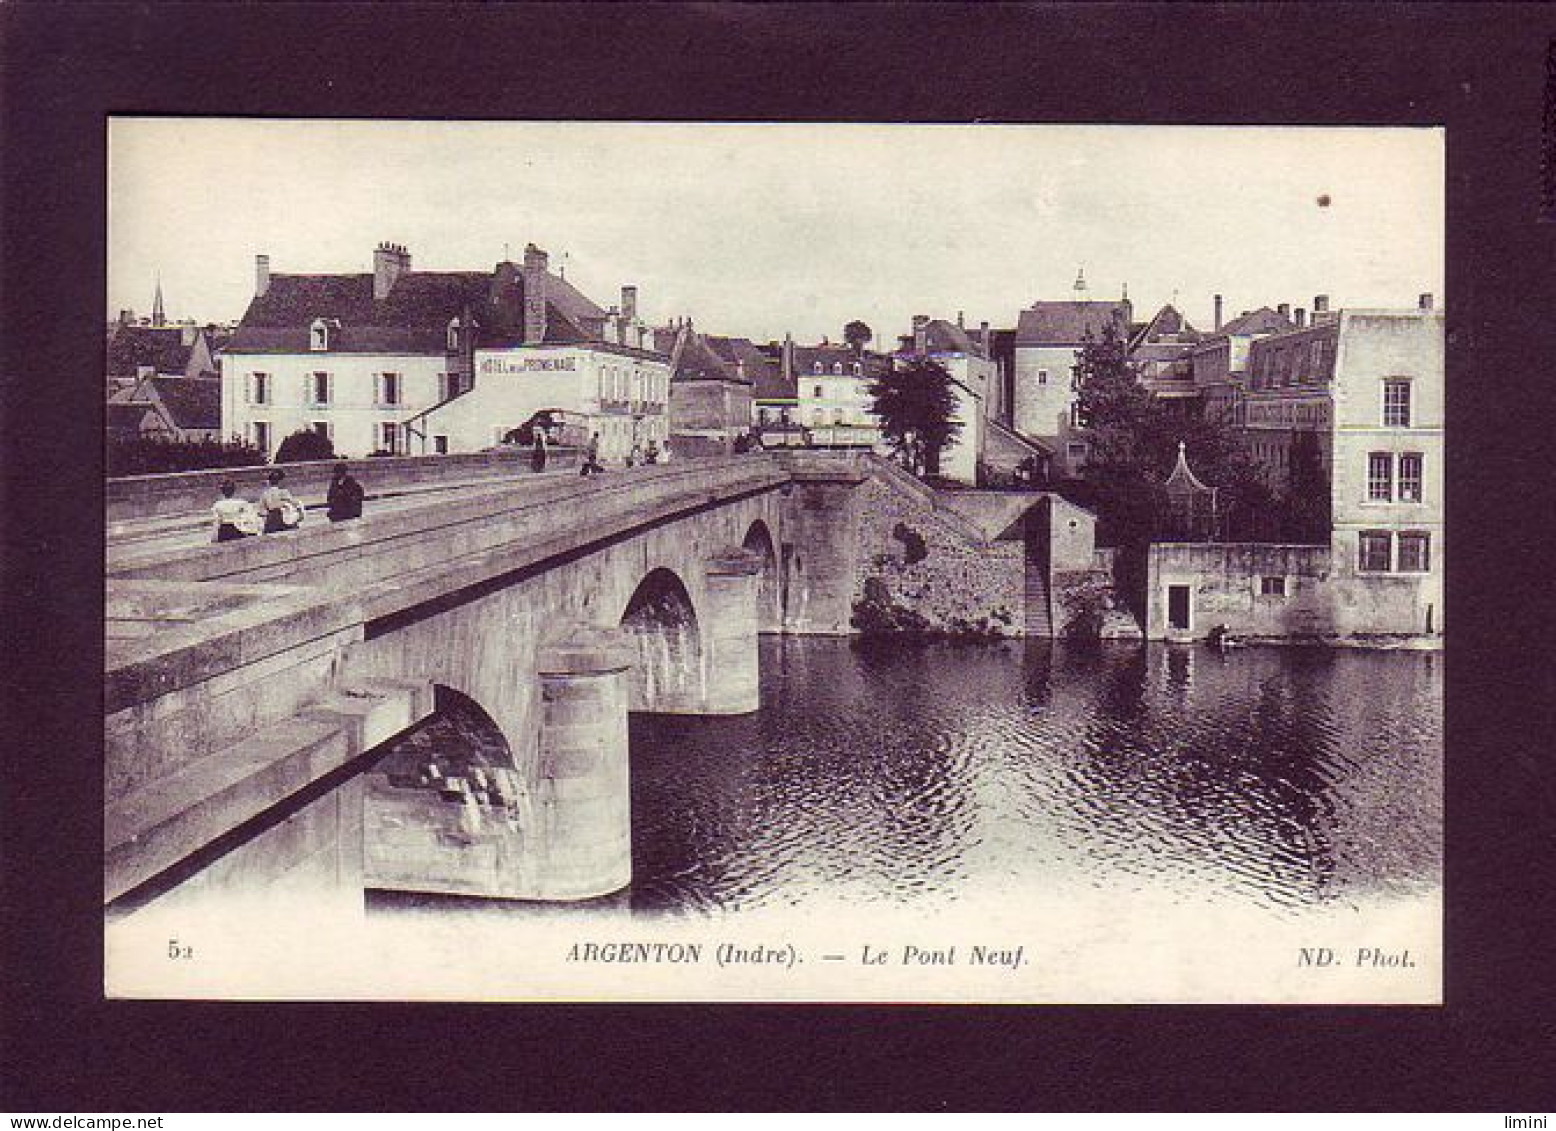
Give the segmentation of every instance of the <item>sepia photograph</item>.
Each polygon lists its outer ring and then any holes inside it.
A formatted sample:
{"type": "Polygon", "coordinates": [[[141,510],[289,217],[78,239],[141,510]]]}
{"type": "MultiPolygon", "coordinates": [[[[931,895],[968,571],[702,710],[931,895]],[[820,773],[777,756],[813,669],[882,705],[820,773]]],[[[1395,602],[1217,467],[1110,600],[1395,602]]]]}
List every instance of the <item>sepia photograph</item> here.
{"type": "Polygon", "coordinates": [[[1442,128],[1388,127],[303,119],[121,115],[107,119],[102,975],[109,998],[335,1001],[1436,1004],[1443,1002],[1445,154],[1442,128]]]}

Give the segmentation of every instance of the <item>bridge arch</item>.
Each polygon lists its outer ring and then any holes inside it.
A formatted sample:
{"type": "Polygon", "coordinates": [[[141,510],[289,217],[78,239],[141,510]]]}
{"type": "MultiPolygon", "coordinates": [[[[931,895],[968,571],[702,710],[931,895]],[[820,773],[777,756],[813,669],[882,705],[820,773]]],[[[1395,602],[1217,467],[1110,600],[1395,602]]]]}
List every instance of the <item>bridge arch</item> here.
{"type": "Polygon", "coordinates": [[[458,778],[483,791],[488,782],[496,793],[494,771],[515,769],[514,753],[499,724],[473,697],[446,684],[434,683],[434,713],[410,731],[393,740],[375,769],[397,780],[428,778],[431,788],[437,788],[437,781],[458,778]],[[432,765],[438,768],[436,776],[427,772],[432,765]]]}
{"type": "Polygon", "coordinates": [[[757,601],[757,632],[764,634],[779,633],[782,629],[783,607],[781,584],[775,545],[767,523],[757,518],[750,526],[742,542],[742,548],[759,556],[761,560],[757,601]]]}
{"type": "Polygon", "coordinates": [[[626,605],[620,623],[633,647],[634,661],[629,684],[629,709],[633,711],[673,713],[695,712],[702,697],[705,670],[702,631],[691,596],[685,584],[675,572],[664,567],[652,569],[638,585],[626,605]]]}

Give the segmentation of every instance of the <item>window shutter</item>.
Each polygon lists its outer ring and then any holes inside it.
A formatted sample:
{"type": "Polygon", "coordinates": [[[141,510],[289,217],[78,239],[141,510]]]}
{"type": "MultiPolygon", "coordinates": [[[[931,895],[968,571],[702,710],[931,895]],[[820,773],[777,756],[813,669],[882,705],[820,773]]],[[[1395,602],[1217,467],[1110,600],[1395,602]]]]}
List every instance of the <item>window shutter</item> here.
{"type": "Polygon", "coordinates": [[[254,384],[255,375],[252,373],[247,373],[243,382],[244,394],[244,404],[253,404],[254,384]]]}

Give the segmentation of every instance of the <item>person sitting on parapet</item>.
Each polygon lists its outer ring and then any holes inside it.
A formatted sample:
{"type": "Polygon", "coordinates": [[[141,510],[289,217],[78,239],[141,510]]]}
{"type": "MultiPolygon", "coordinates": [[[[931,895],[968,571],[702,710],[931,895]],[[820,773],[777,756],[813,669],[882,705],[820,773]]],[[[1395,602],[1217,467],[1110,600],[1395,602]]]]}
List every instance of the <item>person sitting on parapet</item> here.
{"type": "Polygon", "coordinates": [[[334,467],[327,497],[327,514],[330,521],[335,522],[361,517],[364,491],[360,484],[349,472],[346,462],[339,462],[334,467]]]}
{"type": "Polygon", "coordinates": [[[236,487],[232,480],[224,480],[220,485],[221,497],[212,507],[215,524],[215,541],[219,543],[242,539],[257,532],[258,525],[253,506],[246,500],[235,497],[236,487]]]}
{"type": "Polygon", "coordinates": [[[260,496],[258,508],[264,519],[264,534],[275,533],[294,529],[302,522],[304,511],[302,504],[285,488],[280,485],[286,474],[278,468],[268,472],[267,479],[269,485],[260,496]]]}
{"type": "Polygon", "coordinates": [[[645,464],[653,465],[658,463],[660,459],[660,450],[655,440],[650,439],[644,451],[643,457],[645,464]]]}
{"type": "Polygon", "coordinates": [[[600,441],[599,432],[594,432],[591,437],[584,452],[583,459],[580,469],[581,476],[587,477],[605,470],[599,462],[599,451],[600,441]]]}

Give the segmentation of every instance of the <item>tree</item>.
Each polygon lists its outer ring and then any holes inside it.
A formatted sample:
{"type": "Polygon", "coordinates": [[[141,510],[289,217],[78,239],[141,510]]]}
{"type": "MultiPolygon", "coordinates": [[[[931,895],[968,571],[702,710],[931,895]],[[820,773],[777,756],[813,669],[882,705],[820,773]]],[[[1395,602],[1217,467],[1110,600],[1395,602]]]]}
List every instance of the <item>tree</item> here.
{"type": "Polygon", "coordinates": [[[335,459],[335,454],[332,442],[328,436],[318,431],[305,428],[291,433],[282,440],[273,461],[278,464],[308,461],[335,459]]]}
{"type": "Polygon", "coordinates": [[[900,367],[894,366],[868,386],[873,400],[871,410],[880,420],[883,434],[899,459],[914,475],[938,476],[942,451],[954,443],[962,425],[952,419],[957,402],[949,372],[938,363],[919,356],[900,367]]]}
{"type": "Polygon", "coordinates": [[[843,333],[844,341],[857,352],[861,352],[864,348],[873,338],[873,332],[869,326],[860,320],[852,320],[844,328],[843,333]]]}

